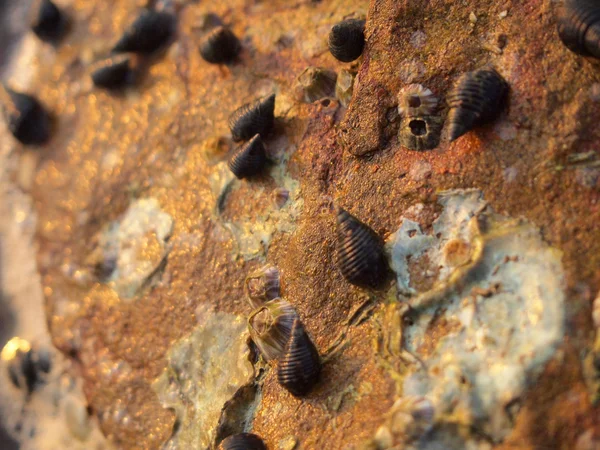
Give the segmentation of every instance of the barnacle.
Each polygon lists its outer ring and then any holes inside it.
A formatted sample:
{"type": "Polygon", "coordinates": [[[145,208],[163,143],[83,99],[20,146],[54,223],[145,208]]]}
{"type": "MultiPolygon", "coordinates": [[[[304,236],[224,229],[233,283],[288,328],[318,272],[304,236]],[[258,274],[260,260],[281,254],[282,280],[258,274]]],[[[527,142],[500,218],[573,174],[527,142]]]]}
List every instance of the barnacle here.
{"type": "Polygon", "coordinates": [[[365,42],[364,32],[365,20],[355,19],[346,19],[334,26],[329,33],[328,44],[331,54],[340,61],[345,62],[350,62],[355,60],[360,57],[363,51],[365,42]]]}
{"type": "Polygon", "coordinates": [[[252,273],[247,276],[244,283],[244,287],[247,299],[254,308],[257,308],[261,306],[266,302],[274,299],[280,297],[280,275],[279,271],[276,267],[267,265],[252,273]]]}
{"type": "Polygon", "coordinates": [[[51,125],[50,116],[40,102],[32,96],[24,93],[17,92],[4,85],[1,91],[3,113],[9,129],[15,138],[25,145],[40,145],[46,143],[50,137],[51,125]]]}
{"type": "Polygon", "coordinates": [[[248,318],[248,328],[251,337],[263,356],[267,361],[277,359],[283,354],[286,345],[289,341],[294,321],[298,320],[298,315],[295,309],[289,302],[284,299],[279,298],[270,301],[254,311],[248,318]]]}
{"type": "Polygon", "coordinates": [[[343,106],[348,106],[352,97],[353,91],[354,81],[357,73],[342,69],[338,74],[336,83],[335,88],[335,94],[338,99],[343,106]]]}
{"type": "Polygon", "coordinates": [[[590,56],[600,58],[600,5],[597,1],[591,0],[567,0],[562,8],[558,8],[557,17],[558,34],[562,41],[568,49],[579,55],[590,56]]]}
{"type": "Polygon", "coordinates": [[[217,450],[268,450],[264,443],[260,437],[254,434],[250,433],[242,433],[234,435],[228,437],[221,442],[217,450]]]}
{"type": "Polygon", "coordinates": [[[435,111],[439,100],[436,98],[431,90],[419,84],[411,84],[401,89],[398,94],[398,112],[402,117],[411,116],[427,116],[433,114],[435,111]]]}
{"type": "Polygon", "coordinates": [[[122,88],[132,83],[134,78],[134,73],[130,63],[130,57],[127,55],[118,55],[99,62],[92,68],[91,78],[95,86],[107,89],[117,89],[122,88]]]}
{"type": "Polygon", "coordinates": [[[203,39],[200,45],[200,53],[203,59],[208,62],[214,64],[224,64],[232,62],[237,56],[241,49],[241,45],[238,39],[230,29],[224,26],[220,25],[213,28],[203,39]]]}
{"type": "Polygon", "coordinates": [[[58,7],[50,0],[40,0],[33,7],[34,16],[31,22],[31,28],[38,38],[44,41],[51,42],[57,41],[63,36],[67,29],[67,19],[58,7]]]}
{"type": "Polygon", "coordinates": [[[400,144],[407,148],[418,151],[435,149],[439,143],[443,124],[443,120],[437,116],[410,116],[402,119],[399,134],[399,140],[400,144]]]}
{"type": "Polygon", "coordinates": [[[299,100],[307,103],[311,103],[325,97],[330,97],[334,95],[336,82],[336,73],[320,67],[308,67],[297,78],[294,89],[296,96],[299,100]]]}
{"type": "Polygon", "coordinates": [[[457,81],[446,99],[450,109],[447,120],[450,128],[450,141],[453,141],[467,132],[476,127],[489,122],[496,118],[501,111],[509,88],[507,83],[495,69],[481,69],[462,75],[457,81]]]}
{"type": "Polygon", "coordinates": [[[247,140],[257,134],[264,135],[269,132],[273,125],[274,121],[275,93],[267,96],[262,97],[240,107],[233,112],[229,119],[229,125],[232,135],[233,140],[237,142],[247,140]]]}
{"type": "Polygon", "coordinates": [[[248,178],[259,174],[265,167],[267,162],[266,151],[260,135],[256,134],[252,139],[240,147],[231,157],[228,162],[228,167],[238,179],[248,178]]]}
{"type": "Polygon", "coordinates": [[[144,10],[127,29],[112,49],[112,53],[122,53],[129,52],[147,54],[155,52],[165,46],[171,39],[175,31],[175,17],[170,13],[151,10],[144,10]]]}

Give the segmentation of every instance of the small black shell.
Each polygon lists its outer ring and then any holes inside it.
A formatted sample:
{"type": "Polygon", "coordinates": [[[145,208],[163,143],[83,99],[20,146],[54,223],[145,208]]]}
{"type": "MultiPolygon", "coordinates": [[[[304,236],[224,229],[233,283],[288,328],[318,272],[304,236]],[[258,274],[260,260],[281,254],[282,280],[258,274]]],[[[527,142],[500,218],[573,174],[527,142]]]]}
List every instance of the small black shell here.
{"type": "Polygon", "coordinates": [[[234,142],[244,141],[250,138],[256,134],[266,135],[272,127],[274,122],[275,94],[271,94],[244,105],[234,111],[229,118],[229,125],[232,135],[234,142]]]}
{"type": "Polygon", "coordinates": [[[49,115],[45,109],[37,99],[30,95],[17,92],[5,86],[3,94],[3,112],[9,129],[15,138],[25,145],[41,145],[47,142],[50,138],[51,126],[51,120],[49,115]]]}
{"type": "Polygon", "coordinates": [[[266,151],[260,135],[256,134],[250,141],[240,147],[231,157],[228,162],[229,168],[238,179],[248,178],[259,174],[265,167],[267,162],[266,151]]]}
{"type": "Polygon", "coordinates": [[[303,396],[309,393],[317,382],[321,371],[321,364],[318,352],[312,341],[306,333],[300,321],[296,319],[293,324],[290,338],[286,346],[284,355],[278,363],[277,377],[279,384],[295,396],[303,396]]]}
{"type": "Polygon", "coordinates": [[[334,26],[329,33],[328,43],[331,54],[340,61],[345,62],[350,62],[356,60],[363,52],[365,41],[364,32],[365,24],[365,20],[353,19],[346,19],[334,26]]]}
{"type": "Polygon", "coordinates": [[[389,267],[384,250],[384,244],[382,239],[369,227],[343,209],[338,207],[337,216],[337,264],[338,268],[346,280],[353,284],[361,287],[377,289],[382,287],[389,278],[389,267]]]}
{"type": "Polygon", "coordinates": [[[171,39],[175,31],[175,18],[171,13],[149,10],[144,10],[126,30],[112,50],[113,53],[125,53],[130,52],[134,53],[149,54],[154,52],[165,46],[171,39]]]}
{"type": "Polygon", "coordinates": [[[450,128],[450,142],[454,140],[476,127],[494,120],[502,110],[510,86],[495,69],[480,69],[465,74],[460,77],[447,97],[447,102],[450,109],[447,120],[450,128]]]}
{"type": "Polygon", "coordinates": [[[43,41],[50,42],[54,42],[60,39],[66,31],[67,27],[67,19],[58,7],[51,0],[42,0],[39,3],[39,7],[37,10],[37,14],[31,24],[32,31],[43,41]]]}
{"type": "Polygon", "coordinates": [[[233,32],[228,28],[222,25],[214,28],[204,37],[200,45],[200,54],[205,61],[214,64],[225,64],[233,62],[241,50],[241,46],[240,42],[233,32]]]}
{"type": "Polygon", "coordinates": [[[567,48],[577,54],[585,56],[593,56],[600,59],[600,3],[595,0],[567,0],[562,8],[559,8],[557,15],[557,23],[559,36],[567,48]]]}
{"type": "Polygon", "coordinates": [[[266,446],[260,437],[254,434],[250,433],[240,433],[228,437],[221,442],[217,450],[267,450],[266,446]]]}
{"type": "Polygon", "coordinates": [[[99,63],[96,68],[92,71],[91,76],[93,82],[95,86],[106,89],[120,89],[132,83],[134,78],[134,73],[130,64],[130,58],[126,55],[120,55],[120,56],[109,58],[99,63]]]}

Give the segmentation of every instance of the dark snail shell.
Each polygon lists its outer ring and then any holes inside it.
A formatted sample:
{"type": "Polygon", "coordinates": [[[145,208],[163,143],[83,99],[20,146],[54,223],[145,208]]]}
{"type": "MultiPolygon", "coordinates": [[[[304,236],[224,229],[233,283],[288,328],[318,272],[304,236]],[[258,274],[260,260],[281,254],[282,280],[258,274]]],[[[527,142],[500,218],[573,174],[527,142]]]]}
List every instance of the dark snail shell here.
{"type": "Polygon", "coordinates": [[[229,125],[232,135],[233,140],[237,142],[247,140],[256,134],[266,135],[272,127],[274,122],[275,94],[260,98],[250,103],[243,105],[232,113],[229,119],[229,125]]]}
{"type": "Polygon", "coordinates": [[[355,285],[366,288],[378,289],[384,285],[389,275],[389,268],[384,250],[384,242],[373,230],[343,209],[338,207],[337,218],[337,264],[338,268],[346,280],[355,285]]]}
{"type": "Polygon", "coordinates": [[[434,149],[439,145],[443,121],[439,116],[416,116],[412,117],[403,117],[399,132],[399,140],[400,144],[409,149],[414,150],[421,151],[434,149]]]}
{"type": "Polygon", "coordinates": [[[120,56],[109,58],[97,64],[90,75],[95,86],[106,89],[120,89],[132,83],[134,78],[134,73],[130,64],[130,58],[126,55],[120,55],[120,56]]]}
{"type": "Polygon", "coordinates": [[[450,109],[447,120],[450,128],[450,142],[454,140],[476,127],[494,120],[502,110],[509,88],[508,84],[495,69],[481,69],[463,75],[458,79],[447,98],[447,102],[450,109]]]}
{"type": "Polygon", "coordinates": [[[149,10],[144,10],[126,30],[112,50],[113,53],[125,53],[130,52],[134,53],[149,54],[154,52],[165,46],[171,39],[175,31],[175,18],[171,13],[149,10]]]}
{"type": "Polygon", "coordinates": [[[228,163],[229,168],[238,179],[242,179],[258,175],[265,167],[267,163],[266,151],[260,135],[256,134],[250,141],[240,147],[232,156],[229,160],[228,163]]]}
{"type": "Polygon", "coordinates": [[[225,64],[233,62],[238,55],[241,49],[240,41],[230,29],[224,26],[217,26],[210,31],[203,39],[200,45],[200,54],[205,61],[214,64],[225,64]]]}
{"type": "Polygon", "coordinates": [[[230,436],[223,440],[219,445],[218,450],[267,450],[266,446],[260,437],[254,434],[250,433],[242,433],[230,436]]]}
{"type": "Polygon", "coordinates": [[[277,377],[279,384],[295,396],[303,396],[309,393],[318,380],[321,369],[320,357],[316,348],[302,326],[300,320],[296,319],[292,327],[290,338],[286,346],[284,355],[279,362],[277,372],[277,377]]]}
{"type": "Polygon", "coordinates": [[[2,103],[4,115],[9,129],[15,138],[25,145],[41,145],[47,142],[50,138],[51,126],[51,120],[49,115],[40,102],[33,96],[15,91],[7,87],[4,88],[2,103]]]}
{"type": "Polygon", "coordinates": [[[355,60],[360,57],[363,51],[365,42],[364,32],[365,20],[353,19],[347,19],[333,26],[329,34],[328,43],[331,54],[340,61],[345,62],[350,62],[355,60]]]}
{"type": "Polygon", "coordinates": [[[67,19],[58,7],[51,0],[40,0],[34,7],[34,14],[36,14],[31,24],[31,28],[38,38],[47,42],[54,42],[60,39],[66,31],[67,27],[67,19]]]}
{"type": "Polygon", "coordinates": [[[600,3],[594,0],[567,0],[562,8],[559,8],[557,15],[557,23],[559,36],[567,48],[577,54],[585,56],[592,56],[600,59],[600,3]]]}

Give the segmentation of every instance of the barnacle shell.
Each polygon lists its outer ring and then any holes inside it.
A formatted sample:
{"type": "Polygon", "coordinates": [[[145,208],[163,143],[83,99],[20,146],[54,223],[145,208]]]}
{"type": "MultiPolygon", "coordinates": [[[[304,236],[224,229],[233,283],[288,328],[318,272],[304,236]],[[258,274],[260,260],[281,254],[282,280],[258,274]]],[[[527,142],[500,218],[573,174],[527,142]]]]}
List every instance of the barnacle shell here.
{"type": "Polygon", "coordinates": [[[92,68],[91,78],[95,86],[107,89],[117,89],[122,88],[132,83],[134,78],[134,73],[130,64],[130,57],[127,55],[118,55],[99,62],[92,68]]]}
{"type": "Polygon", "coordinates": [[[411,116],[427,116],[434,113],[438,104],[438,99],[436,98],[431,90],[419,84],[410,84],[401,89],[398,94],[398,112],[402,117],[411,116]]]}
{"type": "Polygon", "coordinates": [[[293,324],[299,317],[294,307],[286,300],[279,298],[270,301],[254,311],[248,318],[248,327],[250,335],[252,339],[259,349],[264,358],[268,361],[278,359],[283,353],[286,345],[290,338],[293,324]]]}
{"type": "Polygon", "coordinates": [[[31,28],[38,38],[47,42],[53,42],[59,40],[65,33],[67,28],[68,20],[57,6],[51,0],[39,0],[32,8],[33,13],[34,15],[31,22],[31,28]]]}
{"type": "Polygon", "coordinates": [[[276,267],[267,265],[252,273],[247,276],[244,283],[244,287],[247,299],[254,308],[257,308],[261,306],[266,302],[274,299],[280,297],[280,272],[276,267]]]}
{"type": "Polygon", "coordinates": [[[221,442],[217,450],[268,450],[264,443],[260,437],[254,434],[250,433],[242,433],[234,435],[228,437],[221,442]]]}
{"type": "Polygon", "coordinates": [[[244,105],[234,111],[229,118],[229,125],[232,135],[233,140],[237,142],[246,140],[257,134],[264,135],[269,132],[273,125],[274,121],[275,94],[271,94],[244,105]]]}
{"type": "Polygon", "coordinates": [[[299,319],[296,319],[293,324],[290,337],[285,348],[285,352],[278,365],[277,376],[279,384],[295,396],[303,396],[309,393],[318,380],[321,369],[320,357],[316,348],[307,334],[299,319]]]}
{"type": "Polygon", "coordinates": [[[228,167],[238,179],[248,178],[259,174],[265,167],[267,162],[266,151],[260,135],[256,134],[252,139],[238,149],[231,157],[228,162],[228,167]]]}
{"type": "Polygon", "coordinates": [[[364,34],[365,20],[355,19],[346,19],[334,26],[329,33],[328,42],[329,49],[332,55],[341,62],[350,62],[356,60],[363,52],[365,40],[364,34]]]}
{"type": "Polygon", "coordinates": [[[2,110],[9,129],[15,138],[25,145],[41,145],[48,141],[50,136],[51,126],[50,116],[38,100],[31,95],[17,92],[5,86],[1,89],[2,103],[2,110]]]}
{"type": "Polygon", "coordinates": [[[450,109],[447,120],[450,128],[450,142],[476,127],[489,122],[496,118],[503,106],[509,87],[507,83],[495,69],[481,69],[463,75],[458,79],[447,98],[447,102],[450,109]]]}
{"type": "Polygon", "coordinates": [[[420,151],[433,149],[437,147],[439,143],[443,124],[443,120],[437,116],[419,116],[411,117],[409,116],[402,119],[398,137],[401,145],[407,148],[420,151]]]}
{"type": "Polygon", "coordinates": [[[428,398],[420,396],[407,396],[399,399],[395,402],[390,411],[390,423],[392,432],[402,436],[409,441],[420,437],[432,429],[435,415],[435,409],[433,403],[428,398]]]}
{"type": "Polygon", "coordinates": [[[50,353],[45,349],[34,347],[27,341],[21,338],[15,337],[10,340],[3,348],[1,356],[7,365],[8,373],[10,379],[14,386],[29,393],[33,392],[38,384],[43,383],[45,376],[51,370],[51,364],[50,353]]]}
{"type": "Polygon", "coordinates": [[[337,75],[334,72],[320,67],[308,67],[297,78],[294,88],[296,96],[299,100],[307,103],[311,103],[325,97],[330,97],[334,95],[337,75]]]}
{"type": "Polygon", "coordinates": [[[347,107],[352,97],[354,81],[357,73],[343,69],[338,73],[335,89],[335,94],[338,99],[343,106],[347,107]]]}
{"type": "Polygon", "coordinates": [[[369,227],[343,209],[338,207],[337,216],[337,264],[338,268],[346,280],[357,286],[376,289],[381,287],[388,280],[389,268],[384,250],[384,244],[382,239],[369,227]]]}
{"type": "Polygon", "coordinates": [[[126,30],[123,35],[112,49],[113,53],[122,53],[129,52],[147,54],[155,52],[166,45],[171,39],[175,31],[175,17],[170,13],[151,10],[144,10],[126,30]]]}
{"type": "Polygon", "coordinates": [[[204,37],[200,45],[200,53],[203,59],[208,62],[214,64],[224,64],[232,62],[237,56],[241,49],[241,45],[238,39],[230,29],[224,26],[216,26],[204,37]]]}
{"type": "Polygon", "coordinates": [[[557,14],[557,23],[559,36],[567,48],[577,54],[587,56],[593,56],[600,59],[600,3],[593,0],[567,0],[562,8],[559,8],[557,14]]]}

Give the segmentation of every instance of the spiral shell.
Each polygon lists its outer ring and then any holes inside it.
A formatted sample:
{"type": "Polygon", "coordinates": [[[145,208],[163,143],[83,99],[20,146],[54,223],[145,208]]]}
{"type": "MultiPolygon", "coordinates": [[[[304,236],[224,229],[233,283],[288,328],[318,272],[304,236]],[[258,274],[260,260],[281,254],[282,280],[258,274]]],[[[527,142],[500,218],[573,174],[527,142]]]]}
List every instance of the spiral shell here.
{"type": "Polygon", "coordinates": [[[107,89],[120,89],[132,83],[134,78],[134,73],[130,64],[130,57],[127,55],[119,55],[107,59],[100,62],[92,69],[91,78],[96,87],[107,89]]]}
{"type": "Polygon", "coordinates": [[[290,338],[287,343],[284,355],[279,362],[277,372],[277,377],[279,384],[295,396],[303,396],[309,393],[317,382],[321,371],[321,363],[318,351],[305,331],[299,319],[296,319],[293,324],[290,338]]]}
{"type": "Polygon", "coordinates": [[[152,53],[162,48],[168,44],[174,34],[176,21],[174,16],[170,13],[151,10],[144,10],[127,29],[112,49],[112,53],[124,53],[128,52],[146,54],[152,53]]]}
{"type": "Polygon", "coordinates": [[[325,97],[330,97],[334,95],[337,75],[333,72],[319,67],[308,67],[297,78],[294,88],[295,93],[298,100],[303,101],[307,103],[311,103],[325,97]]]}
{"type": "Polygon", "coordinates": [[[226,64],[234,61],[241,49],[241,45],[239,40],[231,30],[225,26],[219,25],[212,29],[203,39],[200,45],[200,54],[205,61],[214,64],[226,64]]]}
{"type": "Polygon", "coordinates": [[[365,26],[365,20],[355,19],[346,19],[334,26],[329,33],[328,42],[329,49],[332,55],[341,62],[350,62],[355,60],[360,57],[363,51],[365,42],[364,30],[365,26]]]}
{"type": "Polygon", "coordinates": [[[261,306],[266,302],[274,299],[280,297],[280,272],[276,267],[267,265],[248,275],[245,280],[244,285],[246,296],[253,308],[257,308],[261,306]]]}
{"type": "Polygon", "coordinates": [[[495,69],[480,69],[473,72],[466,73],[459,78],[447,98],[447,102],[450,109],[447,120],[450,128],[450,142],[454,140],[476,127],[494,120],[502,110],[509,88],[508,84],[495,69]]]}
{"type": "Polygon", "coordinates": [[[265,167],[267,163],[266,151],[260,135],[256,134],[252,139],[238,149],[231,157],[228,162],[228,166],[232,173],[239,179],[248,178],[259,174],[265,167]]]}
{"type": "Polygon", "coordinates": [[[49,350],[33,346],[27,341],[17,337],[10,340],[5,346],[2,351],[2,358],[6,363],[9,377],[14,386],[25,391],[29,394],[34,391],[37,386],[44,383],[46,375],[51,371],[51,362],[49,350]]]}
{"type": "Polygon", "coordinates": [[[437,116],[411,116],[403,118],[399,132],[399,141],[401,145],[409,149],[419,151],[435,149],[439,144],[443,122],[441,118],[437,116]]]}
{"type": "Polygon", "coordinates": [[[50,138],[51,126],[51,120],[49,114],[38,100],[32,96],[24,93],[17,92],[5,86],[2,89],[2,110],[9,129],[15,138],[25,145],[41,145],[47,142],[50,138]]]}
{"type": "Polygon", "coordinates": [[[293,323],[298,319],[298,315],[294,307],[287,301],[281,298],[277,298],[266,303],[254,311],[248,318],[248,326],[249,334],[263,356],[268,361],[278,359],[283,353],[286,345],[290,339],[293,323]]]}
{"type": "Polygon", "coordinates": [[[274,122],[275,94],[271,94],[244,105],[235,110],[231,115],[229,119],[229,125],[232,135],[233,140],[237,142],[247,140],[257,134],[266,135],[272,127],[274,122]]]}
{"type": "Polygon", "coordinates": [[[260,437],[254,434],[250,433],[242,433],[234,435],[228,437],[221,442],[218,447],[218,450],[268,450],[264,443],[260,437]]]}
{"type": "Polygon", "coordinates": [[[31,28],[34,33],[40,40],[48,42],[54,42],[60,39],[65,33],[67,29],[68,21],[66,17],[56,5],[51,0],[40,0],[33,6],[34,16],[31,22],[31,28]]]}
{"type": "Polygon", "coordinates": [[[398,94],[398,111],[401,117],[414,116],[427,116],[434,113],[438,104],[438,99],[436,98],[431,90],[419,84],[410,84],[401,89],[398,94]]]}
{"type": "Polygon", "coordinates": [[[592,56],[596,58],[600,58],[600,3],[594,0],[567,0],[562,8],[558,8],[557,19],[558,35],[567,48],[577,54],[585,56],[592,56]]]}
{"type": "Polygon", "coordinates": [[[346,280],[353,284],[361,287],[377,289],[382,287],[388,279],[389,273],[389,268],[384,249],[383,241],[373,230],[343,209],[338,207],[337,216],[337,264],[338,268],[346,280]]]}

